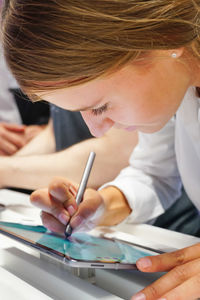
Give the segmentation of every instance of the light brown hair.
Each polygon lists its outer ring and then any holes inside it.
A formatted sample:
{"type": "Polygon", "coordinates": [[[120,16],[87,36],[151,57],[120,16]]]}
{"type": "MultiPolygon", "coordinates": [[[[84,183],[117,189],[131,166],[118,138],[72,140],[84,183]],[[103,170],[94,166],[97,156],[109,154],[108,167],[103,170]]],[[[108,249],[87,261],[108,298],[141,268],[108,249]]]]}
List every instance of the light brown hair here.
{"type": "Polygon", "coordinates": [[[200,41],[199,34],[200,18],[199,14],[200,6],[200,0],[50,0],[46,1],[36,0],[5,0],[2,18],[2,35],[5,54],[8,64],[21,87],[29,92],[42,91],[74,85],[97,78],[113,70],[118,69],[147,51],[157,49],[173,49],[181,47],[189,47],[196,56],[200,57],[200,41]],[[53,87],[47,82],[58,82],[53,87]]]}

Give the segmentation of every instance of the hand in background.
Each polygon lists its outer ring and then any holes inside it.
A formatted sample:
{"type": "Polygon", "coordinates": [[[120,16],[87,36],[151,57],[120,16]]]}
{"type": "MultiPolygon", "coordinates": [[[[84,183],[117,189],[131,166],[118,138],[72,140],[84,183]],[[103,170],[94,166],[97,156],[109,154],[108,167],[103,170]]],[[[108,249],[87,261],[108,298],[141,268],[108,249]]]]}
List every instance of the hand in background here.
{"type": "Polygon", "coordinates": [[[0,155],[5,156],[13,155],[14,154],[25,145],[25,134],[24,136],[25,128],[27,128],[23,125],[20,125],[8,123],[0,123],[0,155]]]}
{"type": "Polygon", "coordinates": [[[9,123],[0,123],[0,155],[3,156],[9,156],[13,155],[22,148],[33,138],[38,134],[44,129],[45,125],[30,125],[28,126],[9,123]]]}
{"type": "Polygon", "coordinates": [[[167,273],[157,280],[152,284],[145,288],[139,293],[131,298],[131,300],[194,300],[200,297],[200,243],[171,253],[166,253],[161,255],[149,257],[142,258],[137,261],[137,266],[140,271],[145,272],[161,272],[165,271],[169,273],[167,273]]]}

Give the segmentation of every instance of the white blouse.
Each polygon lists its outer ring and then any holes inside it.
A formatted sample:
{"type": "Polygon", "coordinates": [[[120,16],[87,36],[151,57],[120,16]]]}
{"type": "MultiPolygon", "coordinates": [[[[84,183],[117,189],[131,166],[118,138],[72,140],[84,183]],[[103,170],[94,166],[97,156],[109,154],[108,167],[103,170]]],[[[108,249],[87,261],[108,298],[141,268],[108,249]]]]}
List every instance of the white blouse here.
{"type": "Polygon", "coordinates": [[[125,195],[129,204],[132,209],[131,215],[127,218],[126,222],[133,223],[142,223],[152,220],[161,214],[173,203],[180,197],[181,193],[182,183],[189,197],[196,207],[200,210],[200,100],[196,94],[196,88],[190,88],[187,92],[174,118],[170,120],[164,128],[153,134],[149,134],[139,133],[139,142],[132,154],[129,161],[130,165],[121,171],[118,177],[113,181],[103,186],[113,185],[119,188],[125,195]]]}

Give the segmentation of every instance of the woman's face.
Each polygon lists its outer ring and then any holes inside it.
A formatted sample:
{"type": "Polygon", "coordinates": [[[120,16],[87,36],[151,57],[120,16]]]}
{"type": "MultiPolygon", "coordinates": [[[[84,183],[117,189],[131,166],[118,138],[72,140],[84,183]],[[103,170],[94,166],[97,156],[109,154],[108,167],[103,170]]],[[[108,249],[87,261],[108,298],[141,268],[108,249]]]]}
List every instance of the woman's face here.
{"type": "Polygon", "coordinates": [[[97,79],[87,83],[77,86],[53,91],[39,95],[44,99],[61,107],[72,111],[76,110],[80,111],[92,134],[97,137],[101,136],[113,126],[117,128],[123,128],[126,130],[136,130],[147,133],[152,133],[161,129],[169,120],[174,115],[182,100],[186,91],[191,84],[191,77],[185,66],[169,55],[169,51],[157,51],[153,54],[158,58],[152,59],[152,63],[144,64],[138,63],[127,66],[106,78],[97,79]]]}

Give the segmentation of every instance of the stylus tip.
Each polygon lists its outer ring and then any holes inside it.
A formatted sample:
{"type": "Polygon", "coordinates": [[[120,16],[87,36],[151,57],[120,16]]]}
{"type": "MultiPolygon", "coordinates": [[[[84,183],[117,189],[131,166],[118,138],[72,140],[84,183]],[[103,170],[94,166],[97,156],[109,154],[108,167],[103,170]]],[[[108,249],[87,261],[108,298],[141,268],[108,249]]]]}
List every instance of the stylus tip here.
{"type": "Polygon", "coordinates": [[[66,227],[65,234],[66,238],[69,238],[67,237],[71,236],[72,232],[72,228],[70,224],[69,223],[66,227]]]}

